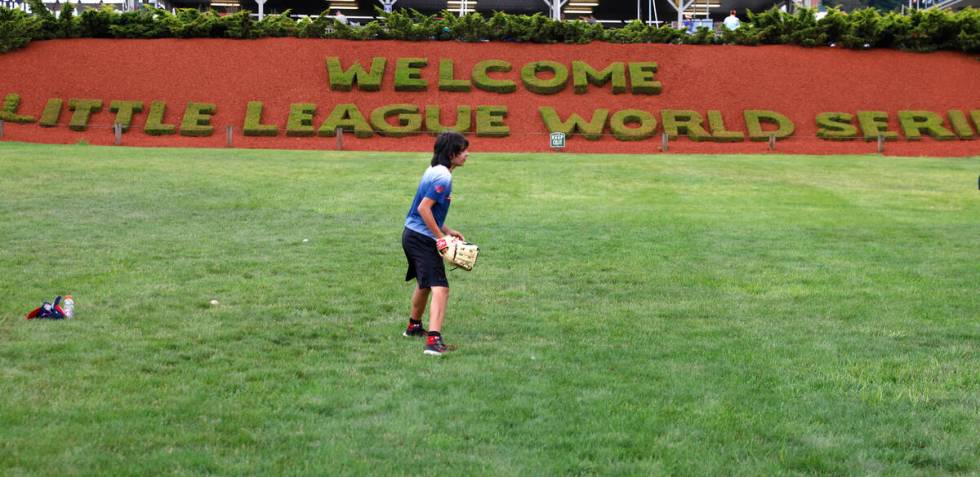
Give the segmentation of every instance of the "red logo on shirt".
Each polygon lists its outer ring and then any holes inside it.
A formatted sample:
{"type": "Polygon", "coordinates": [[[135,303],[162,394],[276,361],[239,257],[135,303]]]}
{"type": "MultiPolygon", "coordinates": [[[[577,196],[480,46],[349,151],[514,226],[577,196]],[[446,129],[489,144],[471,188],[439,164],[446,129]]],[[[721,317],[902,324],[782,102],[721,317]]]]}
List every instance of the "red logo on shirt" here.
{"type": "Polygon", "coordinates": [[[436,193],[441,193],[444,191],[444,187],[440,185],[436,185],[435,188],[436,193]]]}

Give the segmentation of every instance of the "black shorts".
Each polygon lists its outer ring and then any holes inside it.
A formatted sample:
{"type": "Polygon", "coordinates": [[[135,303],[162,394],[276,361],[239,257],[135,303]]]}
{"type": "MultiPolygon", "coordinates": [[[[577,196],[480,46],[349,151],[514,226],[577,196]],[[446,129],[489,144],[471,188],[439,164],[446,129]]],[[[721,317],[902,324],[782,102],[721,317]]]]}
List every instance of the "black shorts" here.
{"type": "Polygon", "coordinates": [[[434,286],[449,287],[443,261],[436,248],[436,241],[432,238],[409,229],[405,227],[402,239],[403,248],[408,262],[408,268],[405,280],[409,281],[416,278],[418,288],[430,288],[434,286]]]}

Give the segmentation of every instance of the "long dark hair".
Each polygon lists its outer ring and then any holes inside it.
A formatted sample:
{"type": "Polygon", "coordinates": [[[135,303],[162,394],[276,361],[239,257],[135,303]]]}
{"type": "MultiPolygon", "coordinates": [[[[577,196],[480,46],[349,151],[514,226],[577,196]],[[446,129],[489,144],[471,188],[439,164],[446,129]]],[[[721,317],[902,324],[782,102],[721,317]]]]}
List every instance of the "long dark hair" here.
{"type": "Polygon", "coordinates": [[[451,159],[466,150],[469,146],[468,140],[461,134],[457,132],[447,131],[439,134],[436,139],[434,147],[434,154],[431,162],[431,166],[442,165],[451,169],[451,159]]]}

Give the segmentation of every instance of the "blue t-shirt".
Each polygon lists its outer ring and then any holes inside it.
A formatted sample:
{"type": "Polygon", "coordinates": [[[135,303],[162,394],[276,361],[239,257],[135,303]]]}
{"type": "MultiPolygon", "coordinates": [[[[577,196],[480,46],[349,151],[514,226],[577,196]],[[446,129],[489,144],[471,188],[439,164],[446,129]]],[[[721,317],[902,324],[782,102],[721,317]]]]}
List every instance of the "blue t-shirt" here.
{"type": "Polygon", "coordinates": [[[405,220],[405,227],[411,230],[435,239],[434,235],[425,224],[417,209],[423,198],[428,198],[435,201],[432,207],[433,215],[439,228],[442,228],[450,206],[452,185],[452,177],[448,168],[441,165],[429,167],[423,175],[412,203],[405,220]]]}

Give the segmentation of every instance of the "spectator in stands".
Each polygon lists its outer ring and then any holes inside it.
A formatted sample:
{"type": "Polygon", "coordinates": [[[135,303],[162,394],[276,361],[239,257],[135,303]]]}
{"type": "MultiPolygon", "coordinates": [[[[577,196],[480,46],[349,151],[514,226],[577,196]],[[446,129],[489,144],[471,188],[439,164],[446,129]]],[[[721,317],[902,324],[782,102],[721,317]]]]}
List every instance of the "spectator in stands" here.
{"type": "Polygon", "coordinates": [[[343,14],[341,10],[335,10],[334,18],[340,23],[345,25],[349,23],[347,17],[343,14]]]}
{"type": "Polygon", "coordinates": [[[726,17],[723,23],[724,27],[729,30],[737,30],[740,26],[740,21],[736,14],[736,10],[730,10],[730,16],[726,17]]]}

